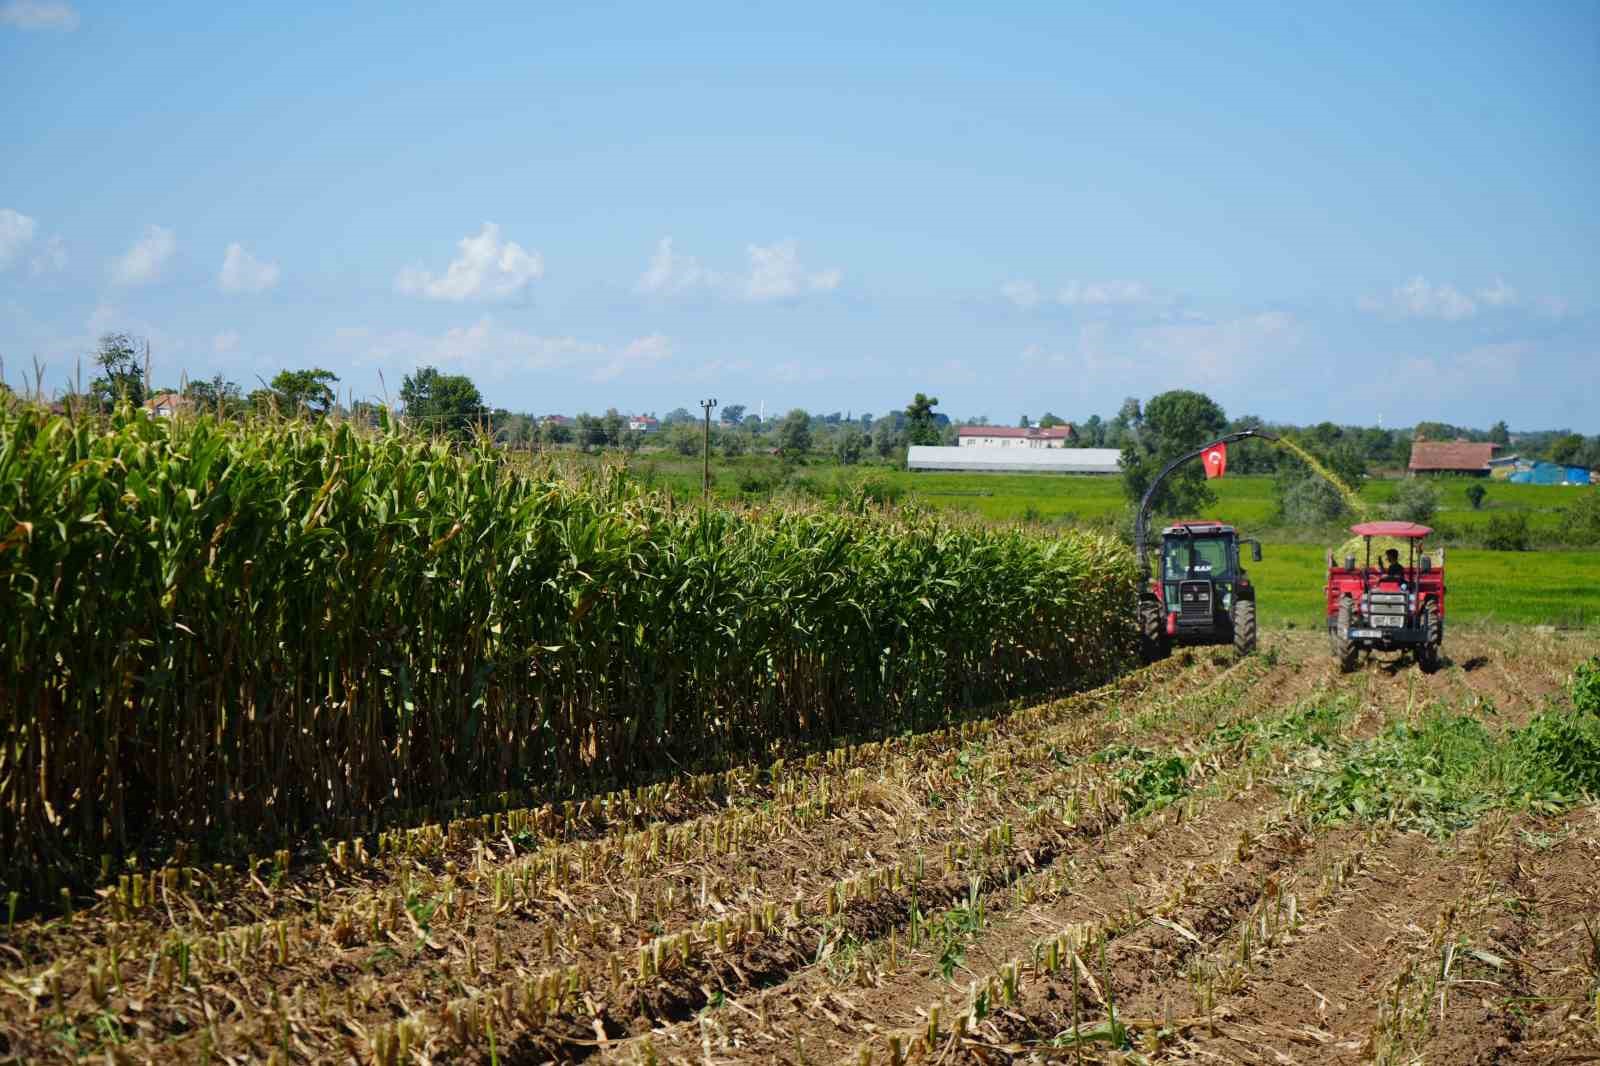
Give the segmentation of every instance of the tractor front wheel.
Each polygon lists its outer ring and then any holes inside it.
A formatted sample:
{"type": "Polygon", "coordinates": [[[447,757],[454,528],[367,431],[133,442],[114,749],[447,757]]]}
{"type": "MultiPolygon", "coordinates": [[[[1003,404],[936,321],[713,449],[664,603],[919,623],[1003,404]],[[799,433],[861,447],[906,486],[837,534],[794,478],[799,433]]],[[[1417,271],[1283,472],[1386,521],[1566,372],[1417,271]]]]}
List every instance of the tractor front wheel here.
{"type": "Polygon", "coordinates": [[[1442,635],[1442,622],[1433,603],[1427,600],[1420,610],[1419,624],[1425,635],[1425,642],[1417,647],[1417,661],[1424,673],[1433,673],[1439,668],[1441,659],[1442,635]]]}
{"type": "Polygon", "coordinates": [[[1255,653],[1257,646],[1257,631],[1256,608],[1254,600],[1249,598],[1243,598],[1235,601],[1232,612],[1233,632],[1233,643],[1238,656],[1243,657],[1255,653]]]}
{"type": "Polygon", "coordinates": [[[1138,607],[1138,620],[1140,635],[1140,650],[1143,661],[1147,663],[1153,663],[1167,656],[1169,649],[1168,640],[1163,627],[1163,618],[1159,601],[1151,597],[1141,597],[1138,607]]]}
{"type": "Polygon", "coordinates": [[[1333,652],[1338,662],[1341,672],[1347,673],[1355,668],[1360,648],[1351,640],[1349,633],[1353,620],[1353,601],[1348,595],[1340,600],[1334,631],[1331,635],[1333,652]]]}

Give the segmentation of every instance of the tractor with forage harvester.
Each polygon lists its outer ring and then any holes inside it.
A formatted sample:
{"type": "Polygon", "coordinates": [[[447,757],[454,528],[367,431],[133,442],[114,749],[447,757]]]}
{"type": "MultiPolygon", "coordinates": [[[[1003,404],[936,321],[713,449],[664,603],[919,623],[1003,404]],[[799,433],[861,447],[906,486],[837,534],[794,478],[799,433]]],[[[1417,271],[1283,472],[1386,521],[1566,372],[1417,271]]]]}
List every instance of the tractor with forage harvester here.
{"type": "Polygon", "coordinates": [[[1278,439],[1261,431],[1247,430],[1230,434],[1170,461],[1156,476],[1143,496],[1135,521],[1135,546],[1142,577],[1137,609],[1141,655],[1147,662],[1166,657],[1173,644],[1232,644],[1240,656],[1254,653],[1257,643],[1255,590],[1242,563],[1241,548],[1249,544],[1252,562],[1262,560],[1260,540],[1241,538],[1233,526],[1214,521],[1182,521],[1163,528],[1154,573],[1151,568],[1148,522],[1154,497],[1162,484],[1182,464],[1200,458],[1207,478],[1220,477],[1226,470],[1226,445],[1248,438],[1278,439]]]}
{"type": "Polygon", "coordinates": [[[1428,527],[1409,522],[1377,521],[1352,525],[1351,532],[1365,541],[1365,558],[1359,562],[1353,551],[1338,561],[1330,549],[1327,554],[1326,614],[1332,652],[1344,672],[1354,668],[1362,651],[1411,651],[1424,672],[1436,671],[1441,661],[1445,611],[1443,548],[1439,549],[1439,566],[1422,549],[1423,539],[1434,531],[1428,527]],[[1399,563],[1399,548],[1391,549],[1392,561],[1386,566],[1372,558],[1373,537],[1403,540],[1407,546],[1407,561],[1399,563]]]}

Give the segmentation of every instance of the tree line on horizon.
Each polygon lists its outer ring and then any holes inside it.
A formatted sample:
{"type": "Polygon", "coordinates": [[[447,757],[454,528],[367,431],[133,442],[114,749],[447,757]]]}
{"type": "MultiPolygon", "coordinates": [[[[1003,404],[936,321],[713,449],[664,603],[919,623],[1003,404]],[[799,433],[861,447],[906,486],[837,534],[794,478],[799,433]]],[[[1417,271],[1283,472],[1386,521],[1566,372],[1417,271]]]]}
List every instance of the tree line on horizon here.
{"type": "MultiPolygon", "coordinates": [[[[1293,436],[1342,477],[1353,482],[1371,471],[1405,468],[1415,439],[1496,442],[1530,458],[1600,469],[1600,435],[1589,438],[1568,429],[1511,432],[1503,419],[1486,429],[1426,421],[1408,429],[1336,424],[1328,420],[1307,427],[1246,414],[1231,419],[1205,394],[1176,389],[1146,401],[1129,396],[1109,418],[1095,412],[1076,422],[1048,411],[1035,420],[1024,414],[1016,421],[1019,427],[1073,426],[1069,447],[1120,449],[1126,470],[1160,453],[1163,437],[1186,441],[1196,433],[1219,434],[1253,428],[1293,436]],[[1174,416],[1187,423],[1183,432],[1170,432],[1174,416]]],[[[404,376],[393,412],[425,431],[460,438],[484,432],[505,446],[530,450],[557,448],[636,450],[655,445],[686,456],[699,454],[705,442],[702,419],[686,407],[676,407],[658,419],[656,433],[630,429],[630,417],[612,407],[600,414],[580,412],[571,419],[489,406],[471,377],[423,366],[404,376]]],[[[149,380],[149,344],[124,332],[103,335],[92,357],[97,372],[87,389],[63,396],[59,402],[78,410],[105,411],[120,399],[137,405],[154,396],[173,392],[194,408],[230,418],[264,414],[318,418],[333,414],[375,422],[385,405],[367,400],[338,401],[338,375],[321,367],[285,369],[250,391],[220,375],[167,387],[153,387],[149,380]]],[[[711,445],[724,457],[769,450],[791,458],[823,455],[847,464],[874,460],[899,460],[906,445],[956,443],[960,427],[993,425],[985,414],[962,420],[936,410],[940,400],[918,392],[904,408],[879,416],[851,411],[811,412],[799,407],[763,418],[741,404],[724,405],[713,420],[711,445]]],[[[1281,449],[1250,445],[1230,457],[1230,469],[1240,473],[1280,474],[1299,462],[1281,449]]],[[[13,390],[0,381],[0,392],[10,396],[13,390]]]]}

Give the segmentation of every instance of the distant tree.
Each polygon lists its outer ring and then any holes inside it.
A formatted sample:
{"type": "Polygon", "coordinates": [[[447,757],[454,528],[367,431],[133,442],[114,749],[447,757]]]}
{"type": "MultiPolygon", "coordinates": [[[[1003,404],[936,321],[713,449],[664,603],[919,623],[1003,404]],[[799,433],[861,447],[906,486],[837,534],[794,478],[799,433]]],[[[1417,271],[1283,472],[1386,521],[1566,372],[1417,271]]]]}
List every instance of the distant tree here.
{"type": "Polygon", "coordinates": [[[1510,436],[1506,422],[1502,420],[1494,423],[1488,432],[1488,438],[1489,442],[1504,446],[1510,444],[1510,436]]]}
{"type": "Polygon", "coordinates": [[[853,465],[859,462],[865,452],[868,442],[866,435],[852,423],[835,435],[833,443],[834,454],[843,465],[853,465]]]}
{"type": "Polygon", "coordinates": [[[551,446],[571,443],[574,438],[573,428],[553,420],[546,420],[540,425],[539,439],[542,446],[551,446]]]}
{"type": "Polygon", "coordinates": [[[1086,419],[1079,428],[1078,442],[1081,447],[1099,448],[1104,446],[1106,429],[1104,422],[1099,415],[1095,414],[1086,419]]]}
{"type": "Polygon", "coordinates": [[[697,421],[694,415],[686,408],[681,406],[670,411],[660,419],[662,429],[681,423],[691,423],[697,421]]]}
{"type": "Polygon", "coordinates": [[[804,409],[794,408],[781,421],[778,428],[779,445],[786,455],[798,456],[807,453],[812,446],[811,421],[809,414],[804,409]]]}
{"type": "Polygon", "coordinates": [[[1462,437],[1468,436],[1468,432],[1459,427],[1446,423],[1425,421],[1417,424],[1413,430],[1413,439],[1435,441],[1447,441],[1462,437]]]}
{"type": "Polygon", "coordinates": [[[1067,425],[1067,421],[1047,411],[1039,420],[1038,424],[1039,428],[1044,429],[1067,425]]]}
{"type": "Polygon", "coordinates": [[[905,410],[905,416],[908,424],[907,431],[907,443],[914,445],[938,445],[940,436],[933,409],[939,402],[938,397],[929,397],[919,391],[905,410]]]}
{"type": "Polygon", "coordinates": [[[243,411],[245,403],[241,388],[238,384],[225,379],[220,373],[209,380],[190,381],[184,388],[183,394],[198,410],[224,417],[235,417],[243,411]]]}
{"type": "Polygon", "coordinates": [[[873,416],[869,413],[863,413],[858,420],[860,426],[864,432],[870,431],[872,429],[874,422],[873,416]]]}
{"type": "Polygon", "coordinates": [[[701,454],[703,433],[701,429],[691,423],[675,423],[665,434],[668,446],[678,454],[686,457],[701,454]]]}
{"type": "Polygon", "coordinates": [[[271,386],[280,412],[287,415],[307,414],[318,417],[325,416],[332,408],[336,399],[332,384],[340,380],[333,372],[320,368],[281,371],[272,379],[271,386]]]}
{"type": "Polygon", "coordinates": [[[623,443],[623,435],[627,430],[627,419],[623,417],[615,407],[608,408],[603,418],[603,424],[605,435],[605,444],[617,447],[623,443]]]}
{"type": "Polygon", "coordinates": [[[1551,461],[1560,464],[1576,464],[1585,450],[1585,440],[1581,435],[1574,433],[1566,433],[1552,441],[1548,447],[1546,454],[1551,461]]]}
{"type": "Polygon", "coordinates": [[[1303,476],[1293,480],[1280,497],[1279,506],[1281,516],[1285,522],[1295,525],[1319,525],[1337,520],[1346,510],[1344,499],[1337,489],[1323,478],[1314,476],[1303,476]]]}
{"type": "Polygon", "coordinates": [[[579,447],[586,452],[596,448],[604,447],[608,443],[606,427],[602,419],[587,413],[580,413],[575,417],[574,430],[574,438],[579,447]]]}
{"type": "Polygon", "coordinates": [[[729,404],[722,408],[721,420],[726,423],[737,425],[742,423],[747,406],[743,404],[729,404]]]}
{"type": "Polygon", "coordinates": [[[872,431],[872,445],[875,452],[880,458],[889,458],[902,443],[901,436],[892,419],[886,417],[877,421],[874,425],[872,431]]]}
{"type": "Polygon", "coordinates": [[[1586,443],[1583,453],[1579,459],[1579,464],[1593,471],[1600,470],[1600,435],[1596,435],[1586,443]]]}
{"type": "Polygon", "coordinates": [[[745,455],[749,448],[749,435],[741,432],[725,432],[717,436],[718,444],[722,455],[732,458],[745,455]]]}
{"type": "MultiPolygon", "coordinates": [[[[1185,452],[1193,450],[1219,435],[1228,422],[1221,407],[1203,393],[1187,390],[1174,390],[1154,396],[1142,409],[1137,435],[1124,444],[1121,457],[1124,493],[1136,505],[1163,466],[1185,452]]],[[[1155,514],[1195,512],[1214,502],[1215,498],[1206,485],[1202,466],[1196,462],[1179,467],[1166,481],[1151,503],[1155,514]]]]}
{"type": "Polygon", "coordinates": [[[1030,428],[1032,424],[1028,415],[1023,414],[1018,417],[1018,428],[1030,428]]]}
{"type": "Polygon", "coordinates": [[[1409,478],[1400,482],[1385,509],[1387,517],[1394,520],[1426,524],[1433,518],[1438,506],[1438,494],[1430,480],[1418,478],[1409,478]]]}
{"type": "Polygon", "coordinates": [[[1473,482],[1466,490],[1467,499],[1474,510],[1481,510],[1487,494],[1485,486],[1480,482],[1473,482]]]}
{"type": "Polygon", "coordinates": [[[98,407],[107,411],[122,399],[135,406],[142,405],[147,397],[144,363],[148,361],[149,347],[147,342],[139,342],[126,333],[107,333],[100,338],[93,360],[102,372],[92,381],[90,393],[98,407]]]}
{"type": "Polygon", "coordinates": [[[443,374],[431,366],[424,366],[403,378],[400,395],[407,416],[427,432],[463,439],[471,435],[474,425],[484,419],[487,412],[478,388],[468,376],[443,374]]]}

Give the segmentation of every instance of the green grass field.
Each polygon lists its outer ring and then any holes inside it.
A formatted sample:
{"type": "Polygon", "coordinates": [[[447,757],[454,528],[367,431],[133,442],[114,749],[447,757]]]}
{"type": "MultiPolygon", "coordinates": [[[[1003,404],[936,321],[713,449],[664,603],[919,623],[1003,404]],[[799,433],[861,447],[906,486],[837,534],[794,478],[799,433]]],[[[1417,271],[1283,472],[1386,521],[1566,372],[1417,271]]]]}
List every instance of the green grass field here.
{"type": "MultiPolygon", "coordinates": [[[[818,457],[789,471],[790,484],[799,481],[824,492],[838,484],[865,476],[885,479],[907,496],[936,507],[962,510],[997,521],[1113,522],[1126,506],[1120,480],[1115,477],[1016,473],[913,472],[895,466],[875,465],[846,468],[818,457]]],[[[1444,539],[1479,532],[1495,513],[1518,512],[1526,514],[1535,540],[1550,536],[1559,524],[1561,509],[1570,505],[1583,489],[1555,486],[1520,485],[1463,478],[1439,478],[1432,482],[1439,495],[1439,507],[1432,524],[1444,539]],[[1488,493],[1482,509],[1473,509],[1465,493],[1474,482],[1484,486],[1488,493]]],[[[1218,500],[1203,517],[1223,518],[1249,531],[1273,527],[1277,513],[1273,479],[1264,475],[1231,475],[1212,484],[1218,500]]],[[[764,454],[731,459],[713,458],[714,492],[725,499],[749,494],[748,486],[782,481],[785,475],[778,460],[764,454]]],[[[700,459],[645,452],[632,460],[632,465],[680,495],[691,496],[700,491],[700,459]]],[[[1360,495],[1378,511],[1392,499],[1400,480],[1374,478],[1360,487],[1360,495]]],[[[1274,529],[1274,539],[1303,539],[1297,530],[1274,529]]],[[[1307,531],[1309,539],[1320,539],[1326,531],[1307,531]]]]}

